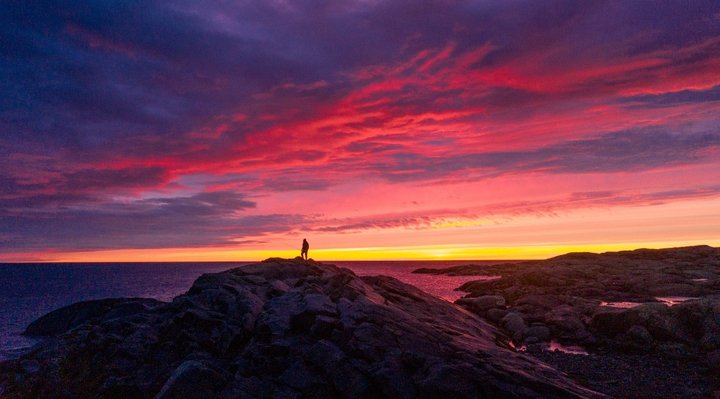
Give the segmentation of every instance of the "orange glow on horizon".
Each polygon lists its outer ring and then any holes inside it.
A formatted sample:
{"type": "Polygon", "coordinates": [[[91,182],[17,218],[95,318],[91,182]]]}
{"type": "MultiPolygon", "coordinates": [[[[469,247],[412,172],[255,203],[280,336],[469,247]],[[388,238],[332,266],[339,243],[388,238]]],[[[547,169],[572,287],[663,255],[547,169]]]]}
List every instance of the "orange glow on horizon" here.
{"type": "MultiPolygon", "coordinates": [[[[310,250],[310,257],[316,260],[325,262],[340,261],[373,261],[392,260],[396,261],[407,260],[417,261],[428,260],[519,260],[544,259],[572,252],[607,252],[648,248],[652,249],[702,245],[720,247],[720,240],[705,241],[620,243],[579,245],[538,245],[519,247],[478,247],[467,245],[455,245],[343,248],[319,248],[310,250]]],[[[229,248],[209,248],[198,248],[136,249],[76,252],[60,252],[48,254],[34,260],[20,263],[45,262],[209,262],[215,261],[234,262],[252,262],[274,257],[293,258],[299,255],[299,250],[240,250],[229,248]]]]}
{"type": "MultiPolygon", "coordinates": [[[[249,261],[275,256],[296,257],[303,237],[310,239],[310,255],[324,260],[475,259],[538,259],[570,252],[669,247],[703,244],[720,245],[720,24],[720,8],[710,2],[688,6],[665,1],[648,19],[645,8],[614,1],[580,9],[558,5],[555,13],[503,1],[488,7],[460,2],[445,5],[440,19],[427,19],[424,5],[412,1],[400,7],[370,1],[321,9],[299,3],[289,12],[266,8],[277,18],[257,19],[253,2],[184,8],[177,32],[148,25],[150,42],[117,19],[108,29],[91,23],[93,10],[63,12],[64,30],[50,24],[41,38],[35,26],[19,23],[18,46],[38,49],[38,58],[9,53],[8,107],[7,135],[0,138],[0,262],[115,261],[249,261]],[[310,29],[298,21],[326,20],[324,30],[310,29]],[[81,64],[88,70],[80,76],[64,66],[81,64]],[[248,51],[246,39],[268,51],[248,51]],[[404,21],[388,30],[383,23],[387,20],[404,21]],[[182,29],[192,33],[175,44],[182,29]]],[[[56,5],[49,13],[42,6],[17,14],[45,25],[58,16],[56,5]]],[[[169,16],[180,10],[158,4],[152,16],[169,16]]]]}

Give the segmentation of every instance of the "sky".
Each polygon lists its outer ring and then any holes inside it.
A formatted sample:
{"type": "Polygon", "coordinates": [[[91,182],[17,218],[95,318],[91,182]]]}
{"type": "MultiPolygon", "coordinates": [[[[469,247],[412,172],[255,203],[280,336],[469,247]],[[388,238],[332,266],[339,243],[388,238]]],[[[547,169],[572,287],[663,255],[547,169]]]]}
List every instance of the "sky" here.
{"type": "Polygon", "coordinates": [[[720,246],[720,3],[716,1],[429,1],[419,0],[303,1],[5,1],[0,8],[0,262],[247,260],[298,255],[303,237],[310,241],[310,256],[319,259],[512,259],[543,258],[571,251],[593,251],[706,244],[720,246]]]}

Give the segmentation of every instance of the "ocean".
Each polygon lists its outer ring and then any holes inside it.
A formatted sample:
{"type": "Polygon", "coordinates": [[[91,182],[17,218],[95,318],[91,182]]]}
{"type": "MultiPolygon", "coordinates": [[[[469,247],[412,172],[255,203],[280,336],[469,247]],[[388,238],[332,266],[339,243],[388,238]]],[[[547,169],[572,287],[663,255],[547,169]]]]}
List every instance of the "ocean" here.
{"type": "MultiPolygon", "coordinates": [[[[237,267],[251,262],[213,262],[203,263],[193,262],[189,263],[48,263],[26,264],[0,264],[0,360],[14,357],[36,342],[33,338],[21,336],[22,332],[29,323],[48,312],[79,301],[117,297],[144,297],[167,301],[185,292],[201,274],[218,272],[237,267]]],[[[352,270],[359,275],[387,275],[413,285],[431,294],[452,302],[464,294],[453,289],[470,280],[478,280],[479,276],[443,276],[412,274],[413,270],[423,267],[441,268],[470,263],[483,264],[501,263],[505,261],[327,261],[352,270]]]]}

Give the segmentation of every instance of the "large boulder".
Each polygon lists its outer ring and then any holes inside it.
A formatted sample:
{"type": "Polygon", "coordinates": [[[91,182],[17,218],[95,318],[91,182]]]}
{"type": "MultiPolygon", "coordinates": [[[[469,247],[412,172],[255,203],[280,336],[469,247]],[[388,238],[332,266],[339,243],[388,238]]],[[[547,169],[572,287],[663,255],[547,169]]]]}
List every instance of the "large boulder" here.
{"type": "Polygon", "coordinates": [[[671,311],[675,319],[682,323],[692,336],[697,339],[702,350],[707,351],[712,351],[720,348],[720,295],[715,295],[696,300],[692,300],[672,306],[671,311]]]}
{"type": "Polygon", "coordinates": [[[550,329],[546,326],[542,325],[534,325],[529,327],[524,331],[525,339],[532,338],[537,341],[544,342],[549,341],[551,337],[551,333],[550,329]]]}
{"type": "Polygon", "coordinates": [[[653,338],[659,340],[685,342],[692,342],[692,335],[689,329],[675,317],[670,307],[660,303],[648,303],[633,308],[619,311],[615,310],[605,311],[600,311],[593,316],[590,322],[590,327],[594,330],[602,334],[610,337],[625,333],[635,326],[640,326],[647,330],[653,338]]]}
{"type": "Polygon", "coordinates": [[[549,326],[554,337],[565,341],[582,343],[589,340],[593,337],[587,330],[585,322],[582,320],[583,316],[580,312],[578,308],[568,305],[562,305],[548,311],[544,316],[544,322],[549,326]]]}
{"type": "Polygon", "coordinates": [[[471,297],[462,298],[456,301],[457,304],[465,307],[472,311],[477,313],[481,313],[485,312],[490,309],[496,308],[500,308],[504,307],[506,303],[505,298],[499,295],[485,295],[487,296],[471,297]]]}
{"type": "MultiPolygon", "coordinates": [[[[3,398],[178,398],[182,397],[241,398],[451,398],[501,397],[514,398],[574,398],[603,396],[578,385],[559,372],[502,344],[503,334],[470,312],[388,277],[358,277],[348,270],[310,261],[273,259],[224,272],[201,276],[186,294],[179,296],[170,303],[110,318],[105,309],[79,323],[70,309],[59,312],[71,321],[51,331],[65,330],[20,359],[0,364],[0,382],[3,398]]],[[[504,317],[507,327],[524,329],[524,323],[516,313],[504,317]]]]}
{"type": "Polygon", "coordinates": [[[519,342],[523,340],[525,332],[527,325],[521,314],[513,312],[514,313],[509,313],[500,320],[500,326],[508,332],[514,341],[519,342]]]}

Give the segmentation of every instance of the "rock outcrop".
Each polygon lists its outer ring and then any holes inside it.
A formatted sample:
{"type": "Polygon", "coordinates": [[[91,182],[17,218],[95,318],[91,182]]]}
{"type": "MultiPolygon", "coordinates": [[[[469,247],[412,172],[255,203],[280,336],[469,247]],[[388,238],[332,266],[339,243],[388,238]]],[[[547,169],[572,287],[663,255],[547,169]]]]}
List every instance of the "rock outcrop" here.
{"type": "MultiPolygon", "coordinates": [[[[691,374],[708,374],[710,380],[718,381],[720,370],[716,364],[720,351],[720,249],[704,246],[655,250],[647,249],[599,254],[573,253],[546,260],[496,265],[464,265],[446,269],[420,269],[415,272],[435,274],[502,276],[498,279],[471,281],[457,288],[470,294],[455,302],[504,330],[517,345],[523,345],[530,351],[536,353],[553,341],[571,345],[579,345],[595,351],[595,358],[605,356],[594,367],[603,368],[622,359],[625,365],[634,364],[641,354],[645,362],[670,365],[668,358],[678,362],[674,367],[681,368],[691,374]]],[[[653,378],[671,380],[661,375],[673,375],[673,370],[661,370],[661,365],[644,378],[649,381],[653,378]]],[[[668,390],[668,395],[676,397],[696,397],[668,390]]],[[[708,389],[717,389],[718,383],[706,383],[708,389]]],[[[641,391],[634,390],[633,397],[641,397],[641,391]]],[[[588,372],[593,367],[577,367],[588,372]]],[[[579,374],[578,370],[569,368],[568,372],[579,374]]],[[[585,378],[597,377],[592,371],[585,378]]],[[[605,378],[623,377],[619,375],[605,378]]]]}
{"type": "Polygon", "coordinates": [[[36,320],[27,327],[23,334],[33,336],[55,336],[81,325],[91,322],[98,323],[106,319],[111,319],[143,312],[163,304],[162,302],[153,299],[139,298],[114,298],[79,302],[51,312],[36,320]]]}
{"type": "MultiPolygon", "coordinates": [[[[552,338],[590,345],[596,344],[598,339],[610,338],[627,332],[634,320],[649,333],[652,339],[676,341],[687,344],[713,341],[706,336],[713,333],[714,307],[720,294],[720,249],[704,246],[653,250],[646,249],[599,254],[585,253],[571,253],[546,260],[496,265],[466,265],[443,269],[419,269],[416,273],[460,275],[500,275],[500,279],[471,281],[457,288],[470,294],[456,302],[499,326],[508,313],[521,316],[528,329],[533,325],[550,329],[552,338]],[[688,302],[669,309],[662,301],[665,297],[688,302]],[[704,338],[696,336],[699,325],[704,338]]],[[[527,335],[525,330],[518,331],[516,321],[509,333],[520,342],[527,335]]],[[[639,339],[641,330],[635,328],[632,335],[639,339]]],[[[710,350],[718,349],[714,345],[704,344],[710,350]]]]}
{"type": "MultiPolygon", "coordinates": [[[[52,313],[33,323],[26,332],[51,336],[22,358],[0,364],[0,395],[4,398],[325,398],[470,398],[485,397],[530,398],[562,398],[603,397],[569,380],[565,375],[530,357],[515,352],[505,345],[503,334],[473,314],[389,277],[358,277],[349,270],[311,261],[273,259],[224,272],[202,275],[185,294],[164,305],[151,300],[112,300],[84,302],[52,313]]],[[[479,306],[502,304],[498,297],[479,301],[479,306]]]]}

